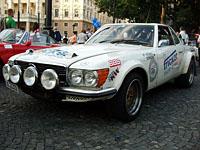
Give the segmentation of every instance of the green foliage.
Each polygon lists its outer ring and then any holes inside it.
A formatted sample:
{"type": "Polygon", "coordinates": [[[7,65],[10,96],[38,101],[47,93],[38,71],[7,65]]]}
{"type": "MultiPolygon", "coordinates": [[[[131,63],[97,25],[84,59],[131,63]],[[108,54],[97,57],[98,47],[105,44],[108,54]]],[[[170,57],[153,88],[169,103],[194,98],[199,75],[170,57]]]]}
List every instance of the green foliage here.
{"type": "Polygon", "coordinates": [[[95,0],[97,5],[100,9],[100,12],[107,12],[109,16],[113,16],[113,21],[114,23],[116,18],[123,19],[129,19],[129,22],[152,22],[159,23],[160,21],[161,11],[162,5],[164,6],[165,10],[165,14],[166,22],[169,22],[170,19],[173,19],[173,25],[179,26],[182,25],[194,27],[200,26],[200,0],[179,0],[175,2],[170,2],[166,0],[95,0]],[[169,8],[169,4],[174,4],[174,7],[172,12],[169,8]],[[172,18],[169,17],[171,16],[172,18]]]}

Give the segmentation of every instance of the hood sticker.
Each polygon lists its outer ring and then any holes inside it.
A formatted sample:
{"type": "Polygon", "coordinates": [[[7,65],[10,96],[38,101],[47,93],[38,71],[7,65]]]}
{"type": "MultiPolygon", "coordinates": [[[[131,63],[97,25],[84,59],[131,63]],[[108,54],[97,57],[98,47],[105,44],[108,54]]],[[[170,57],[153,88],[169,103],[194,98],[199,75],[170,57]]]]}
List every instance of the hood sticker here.
{"type": "Polygon", "coordinates": [[[114,59],[107,61],[109,62],[109,66],[112,67],[120,66],[121,65],[121,61],[118,59],[114,59]]]}
{"type": "Polygon", "coordinates": [[[41,52],[45,54],[43,55],[50,56],[51,56],[59,58],[71,58],[71,54],[67,51],[55,49],[47,49],[41,52]]]}

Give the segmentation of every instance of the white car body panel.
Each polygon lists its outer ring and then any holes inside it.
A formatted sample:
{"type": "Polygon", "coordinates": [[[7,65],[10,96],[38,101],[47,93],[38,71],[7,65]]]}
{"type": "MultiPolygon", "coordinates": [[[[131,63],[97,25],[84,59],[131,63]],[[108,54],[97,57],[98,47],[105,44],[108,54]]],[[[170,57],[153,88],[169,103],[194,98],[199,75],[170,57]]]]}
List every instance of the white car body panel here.
{"type": "MultiPolygon", "coordinates": [[[[100,69],[109,68],[109,73],[106,81],[102,87],[98,90],[104,90],[112,88],[118,91],[122,84],[126,76],[132,71],[137,68],[143,69],[147,76],[147,91],[172,79],[182,74],[186,73],[191,59],[194,55],[195,58],[195,52],[192,47],[186,46],[181,43],[174,45],[163,47],[158,47],[158,26],[164,26],[159,24],[148,24],[154,26],[155,33],[154,38],[153,46],[151,47],[139,45],[125,44],[121,43],[111,44],[112,43],[93,44],[77,45],[65,47],[59,47],[48,49],[43,50],[31,53],[25,53],[14,56],[10,58],[10,61],[23,61],[29,63],[35,63],[48,64],[60,66],[63,66],[67,68],[79,69],[92,70],[96,70],[100,69]]],[[[79,89],[86,90],[87,92],[87,88],[79,87],[79,89]]],[[[96,35],[96,32],[90,39],[96,35]]]]}

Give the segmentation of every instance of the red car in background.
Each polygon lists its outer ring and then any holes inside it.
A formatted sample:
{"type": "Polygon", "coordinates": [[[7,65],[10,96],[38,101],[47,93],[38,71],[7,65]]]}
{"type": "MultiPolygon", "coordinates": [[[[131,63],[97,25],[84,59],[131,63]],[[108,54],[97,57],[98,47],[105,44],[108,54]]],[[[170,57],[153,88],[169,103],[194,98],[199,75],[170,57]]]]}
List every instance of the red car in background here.
{"type": "Polygon", "coordinates": [[[2,76],[2,66],[7,62],[10,57],[17,54],[22,53],[29,49],[33,49],[34,50],[46,48],[59,46],[59,44],[52,38],[46,34],[43,34],[39,32],[35,33],[29,33],[29,32],[18,29],[4,29],[0,34],[0,79],[2,76]]]}

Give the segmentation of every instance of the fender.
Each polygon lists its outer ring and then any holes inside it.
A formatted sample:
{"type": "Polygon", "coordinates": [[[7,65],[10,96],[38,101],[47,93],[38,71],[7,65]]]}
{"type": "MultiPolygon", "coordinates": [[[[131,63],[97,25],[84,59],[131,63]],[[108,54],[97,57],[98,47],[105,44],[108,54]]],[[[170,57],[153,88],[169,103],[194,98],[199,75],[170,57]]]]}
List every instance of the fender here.
{"type": "MultiPolygon", "coordinates": [[[[150,84],[149,83],[149,79],[148,75],[147,70],[144,66],[143,64],[142,64],[138,61],[132,60],[134,61],[129,61],[123,65],[120,69],[120,73],[119,74],[116,78],[116,80],[114,84],[114,86],[118,91],[124,81],[125,78],[133,69],[137,68],[139,68],[143,69],[146,74],[148,78],[147,81],[148,79],[147,84],[150,84]]],[[[148,85],[147,85],[147,89],[148,89],[148,85]]]]}
{"type": "Polygon", "coordinates": [[[188,68],[190,64],[190,62],[193,56],[195,57],[194,53],[193,53],[189,51],[187,52],[186,52],[184,57],[185,63],[183,65],[183,69],[182,74],[186,74],[188,70],[188,68]]]}

